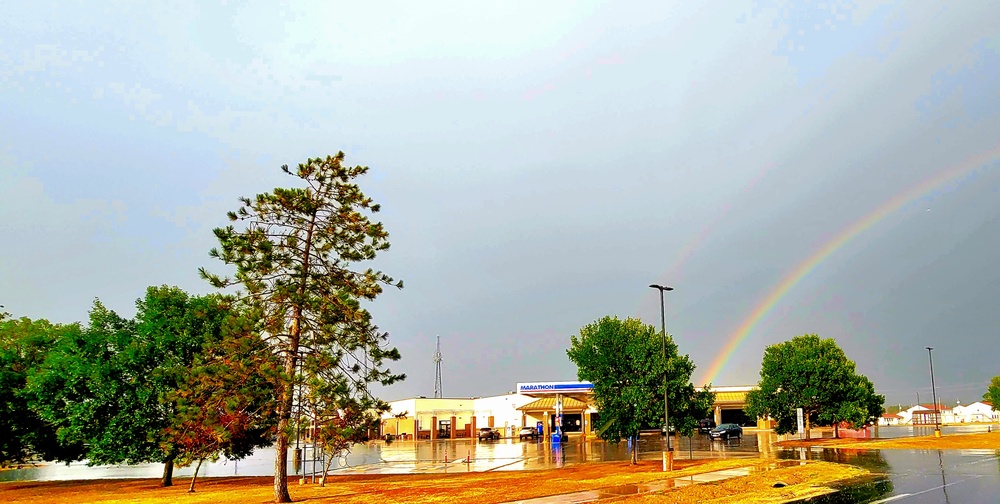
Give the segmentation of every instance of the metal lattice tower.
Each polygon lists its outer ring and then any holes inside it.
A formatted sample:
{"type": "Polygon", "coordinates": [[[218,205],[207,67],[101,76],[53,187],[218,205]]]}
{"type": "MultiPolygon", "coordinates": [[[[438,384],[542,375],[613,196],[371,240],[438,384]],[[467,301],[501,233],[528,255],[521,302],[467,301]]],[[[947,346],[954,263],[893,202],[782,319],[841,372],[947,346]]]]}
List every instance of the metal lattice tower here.
{"type": "Polygon", "coordinates": [[[442,385],[441,366],[442,358],[440,348],[440,338],[438,335],[437,340],[437,346],[433,358],[435,365],[434,398],[442,398],[442,385]]]}

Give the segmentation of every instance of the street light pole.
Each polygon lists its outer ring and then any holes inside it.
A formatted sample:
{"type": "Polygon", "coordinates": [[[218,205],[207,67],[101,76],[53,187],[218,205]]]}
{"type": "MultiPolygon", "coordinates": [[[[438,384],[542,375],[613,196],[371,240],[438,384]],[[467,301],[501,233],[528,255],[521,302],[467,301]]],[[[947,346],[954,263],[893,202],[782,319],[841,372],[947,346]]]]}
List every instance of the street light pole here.
{"type": "Polygon", "coordinates": [[[932,397],[934,402],[935,422],[935,437],[941,437],[940,424],[940,409],[937,402],[936,394],[936,390],[934,378],[933,364],[932,353],[933,347],[925,347],[928,351],[930,370],[930,374],[932,385],[932,397]]]}
{"type": "Polygon", "coordinates": [[[659,290],[661,305],[661,329],[662,333],[661,342],[661,350],[665,368],[664,371],[664,426],[667,444],[667,450],[664,454],[664,471],[672,471],[673,454],[670,440],[668,397],[668,385],[667,369],[666,365],[667,361],[665,349],[666,345],[664,291],[673,291],[672,287],[663,286],[652,283],[649,287],[659,290]]]}

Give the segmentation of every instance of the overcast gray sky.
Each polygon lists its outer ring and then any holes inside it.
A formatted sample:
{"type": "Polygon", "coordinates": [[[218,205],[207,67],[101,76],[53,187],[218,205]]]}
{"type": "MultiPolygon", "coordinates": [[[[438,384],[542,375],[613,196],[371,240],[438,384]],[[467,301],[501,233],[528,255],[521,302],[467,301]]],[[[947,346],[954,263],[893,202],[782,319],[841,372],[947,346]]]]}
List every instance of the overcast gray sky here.
{"type": "Polygon", "coordinates": [[[306,2],[279,6],[274,2],[4,2],[0,27],[0,303],[15,315],[64,322],[84,320],[94,297],[129,317],[147,285],[172,284],[200,294],[211,289],[197,277],[197,267],[221,268],[206,255],[237,198],[291,183],[277,167],[344,150],[349,162],[372,167],[361,186],[381,203],[393,246],[376,265],[406,283],[406,289],[386,293],[370,309],[401,351],[408,380],[381,393],[388,399],[432,394],[434,337],[442,336],[444,394],[481,397],[514,389],[516,381],[575,380],[565,349],[578,328],[604,315],[635,316],[659,324],[658,296],[647,285],[656,281],[677,288],[667,296],[667,329],[698,366],[696,382],[783,279],[851,226],[927,180],[936,180],[825,256],[766,311],[712,382],[717,386],[755,383],[764,346],[807,332],[834,338],[892,404],[930,397],[926,346],[933,345],[938,393],[945,402],[976,400],[998,367],[1000,216],[1000,3],[984,2],[713,2],[709,8],[694,2],[306,2]]]}

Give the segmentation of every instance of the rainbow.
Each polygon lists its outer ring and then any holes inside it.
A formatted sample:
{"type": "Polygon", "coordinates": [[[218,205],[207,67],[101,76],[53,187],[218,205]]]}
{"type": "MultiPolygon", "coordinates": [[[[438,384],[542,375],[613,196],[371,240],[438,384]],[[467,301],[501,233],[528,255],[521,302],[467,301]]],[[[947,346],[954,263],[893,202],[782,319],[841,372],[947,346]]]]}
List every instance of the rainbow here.
{"type": "Polygon", "coordinates": [[[983,153],[972,157],[961,163],[943,170],[891,198],[857,221],[849,225],[817,249],[803,261],[789,271],[759,304],[755,307],[732,335],[711,364],[702,383],[708,384],[715,380],[722,369],[734,354],[738,347],[748,338],[760,321],[768,315],[789,291],[813,271],[817,266],[846,245],[853,239],[908,203],[929,193],[951,181],[955,181],[972,175],[976,168],[983,167],[1000,158],[1000,144],[983,153]]]}

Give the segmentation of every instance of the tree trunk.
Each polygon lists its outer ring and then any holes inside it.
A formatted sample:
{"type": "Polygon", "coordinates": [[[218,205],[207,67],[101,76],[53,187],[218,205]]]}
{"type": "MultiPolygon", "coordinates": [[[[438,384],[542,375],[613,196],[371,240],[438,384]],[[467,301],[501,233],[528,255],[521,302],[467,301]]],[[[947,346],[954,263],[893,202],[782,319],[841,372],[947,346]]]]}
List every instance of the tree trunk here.
{"type": "Polygon", "coordinates": [[[835,439],[839,439],[839,422],[835,423],[834,424],[834,429],[835,439]]]}
{"type": "Polygon", "coordinates": [[[329,453],[326,453],[326,460],[323,469],[323,473],[321,477],[320,484],[321,487],[325,487],[325,483],[327,478],[328,472],[333,460],[333,455],[329,453]]]}
{"type": "Polygon", "coordinates": [[[190,483],[188,493],[195,493],[195,485],[198,473],[202,464],[205,459],[199,459],[198,463],[196,467],[190,483]]]}
{"type": "Polygon", "coordinates": [[[809,414],[806,412],[804,412],[804,422],[805,438],[806,440],[810,440],[810,431],[809,414]]]}
{"type": "MultiPolygon", "coordinates": [[[[283,384],[279,409],[279,420],[277,428],[277,441],[275,449],[274,494],[276,503],[291,502],[287,482],[288,426],[290,421],[295,383],[296,362],[298,357],[301,331],[301,322],[303,318],[303,308],[301,304],[293,305],[293,312],[289,342],[284,371],[288,378],[287,382],[283,384]]],[[[302,257],[302,276],[297,291],[299,297],[304,294],[307,280],[309,275],[309,261],[316,216],[315,210],[311,218],[304,242],[304,249],[302,257]]]]}
{"type": "MultiPolygon", "coordinates": [[[[274,496],[276,503],[292,502],[288,491],[287,476],[288,434],[287,433],[292,405],[292,395],[294,391],[294,379],[289,379],[282,387],[281,399],[279,406],[279,420],[277,428],[277,441],[275,447],[274,496]]],[[[297,349],[297,332],[294,327],[298,324],[293,321],[293,344],[294,350],[287,355],[284,370],[287,376],[294,377],[297,349]]]]}
{"type": "Polygon", "coordinates": [[[172,475],[174,463],[174,456],[170,455],[164,463],[164,468],[162,477],[161,482],[161,487],[168,487],[172,486],[172,475]]]}
{"type": "Polygon", "coordinates": [[[638,447],[638,436],[632,436],[632,450],[630,462],[630,465],[637,465],[638,463],[637,457],[638,447]]]}

